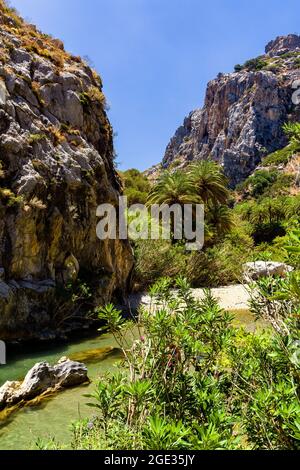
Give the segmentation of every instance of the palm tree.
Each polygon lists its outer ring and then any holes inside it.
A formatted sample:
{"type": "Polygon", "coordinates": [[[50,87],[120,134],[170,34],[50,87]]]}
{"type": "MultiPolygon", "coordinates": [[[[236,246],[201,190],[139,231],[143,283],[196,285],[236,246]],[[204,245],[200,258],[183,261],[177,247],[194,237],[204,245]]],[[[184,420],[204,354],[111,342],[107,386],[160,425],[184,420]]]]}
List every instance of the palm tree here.
{"type": "Polygon", "coordinates": [[[212,203],[226,204],[229,197],[229,191],[227,188],[227,180],[220,168],[216,163],[210,160],[205,160],[192,164],[189,169],[190,180],[195,187],[198,194],[205,204],[212,203]]]}
{"type": "Polygon", "coordinates": [[[231,231],[235,224],[233,218],[232,214],[230,210],[227,206],[218,204],[213,204],[215,205],[210,206],[208,211],[207,218],[208,225],[213,227],[214,232],[219,236],[222,236],[231,231]]]}
{"type": "MultiPolygon", "coordinates": [[[[165,204],[171,206],[176,204],[182,207],[186,204],[190,204],[194,205],[203,203],[197,192],[194,184],[190,179],[188,174],[178,171],[172,172],[166,171],[161,177],[157,183],[150,192],[147,201],[147,205],[156,204],[165,204]]],[[[174,213],[171,212],[170,224],[173,229],[173,234],[172,243],[175,243],[174,232],[175,234],[175,220],[174,213]]]]}
{"type": "Polygon", "coordinates": [[[197,193],[195,186],[193,182],[186,173],[179,171],[172,172],[166,171],[161,177],[157,183],[150,192],[147,199],[147,204],[167,204],[170,206],[174,204],[179,204],[182,206],[185,204],[193,204],[202,203],[201,199],[197,193]]]}

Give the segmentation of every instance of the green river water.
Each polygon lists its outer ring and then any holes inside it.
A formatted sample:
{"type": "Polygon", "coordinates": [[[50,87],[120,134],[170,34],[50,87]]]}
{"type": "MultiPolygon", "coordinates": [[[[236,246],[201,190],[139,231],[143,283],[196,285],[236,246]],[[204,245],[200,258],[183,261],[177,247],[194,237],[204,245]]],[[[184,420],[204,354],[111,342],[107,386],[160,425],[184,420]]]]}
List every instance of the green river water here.
{"type": "MultiPolygon", "coordinates": [[[[35,444],[38,438],[49,441],[53,436],[58,441],[66,444],[70,442],[71,431],[70,426],[72,422],[84,417],[89,417],[93,414],[91,410],[86,404],[87,398],[82,396],[92,390],[94,386],[93,381],[106,372],[114,370],[114,366],[121,358],[121,353],[111,335],[99,335],[91,338],[75,340],[68,344],[47,344],[35,348],[27,349],[21,348],[8,355],[8,364],[0,367],[0,386],[7,380],[21,380],[35,363],[45,361],[54,364],[63,356],[83,362],[87,365],[89,378],[93,380],[91,384],[67,390],[56,395],[50,399],[42,401],[39,405],[24,408],[16,412],[4,421],[0,421],[0,450],[11,449],[19,450],[37,448],[35,444]]],[[[235,311],[236,319],[234,323],[245,325],[250,332],[256,328],[252,315],[246,311],[235,311]]]]}
{"type": "MultiPolygon", "coordinates": [[[[91,416],[91,410],[86,404],[87,398],[82,396],[93,389],[95,384],[91,384],[69,389],[56,395],[52,398],[44,401],[37,406],[26,407],[16,412],[4,421],[0,421],[0,450],[11,449],[18,450],[36,448],[35,443],[39,437],[48,440],[54,436],[58,442],[69,443],[71,434],[70,424],[81,417],[91,416]]],[[[113,369],[114,365],[122,357],[111,335],[99,336],[70,343],[72,344],[56,345],[45,345],[34,351],[17,351],[8,356],[8,364],[0,367],[0,386],[7,380],[15,380],[22,379],[33,365],[38,362],[46,361],[52,364],[56,363],[63,355],[72,359],[82,361],[87,365],[89,378],[93,381],[100,375],[113,369]]]]}

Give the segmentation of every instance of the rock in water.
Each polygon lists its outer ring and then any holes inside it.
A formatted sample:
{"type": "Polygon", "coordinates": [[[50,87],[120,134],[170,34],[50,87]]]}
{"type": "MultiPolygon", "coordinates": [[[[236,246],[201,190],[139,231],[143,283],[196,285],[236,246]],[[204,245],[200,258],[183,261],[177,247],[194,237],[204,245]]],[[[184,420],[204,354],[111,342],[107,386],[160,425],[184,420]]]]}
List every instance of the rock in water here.
{"type": "MultiPolygon", "coordinates": [[[[121,184],[114,166],[113,132],[105,110],[105,101],[100,77],[82,60],[67,53],[61,42],[37,31],[35,26],[27,24],[0,1],[0,228],[0,338],[4,340],[27,339],[55,336],[56,332],[63,324],[57,291],[78,280],[83,275],[92,294],[88,304],[107,303],[116,292],[121,296],[126,292],[129,277],[133,264],[133,256],[127,240],[112,240],[100,241],[96,235],[97,218],[96,213],[97,206],[102,203],[110,203],[117,207],[121,184]]],[[[71,294],[64,309],[69,319],[70,313],[78,311],[78,306],[73,306],[71,294]]]]}
{"type": "Polygon", "coordinates": [[[284,263],[279,262],[263,261],[258,261],[254,262],[249,262],[244,265],[244,277],[247,282],[253,280],[257,280],[263,277],[274,276],[274,275],[283,277],[288,273],[293,271],[293,267],[290,266],[284,263]]]}
{"type": "Polygon", "coordinates": [[[78,362],[72,361],[66,358],[62,358],[54,368],[54,372],[56,379],[61,387],[71,387],[85,382],[88,380],[87,373],[87,369],[83,364],[78,362]]]}
{"type": "Polygon", "coordinates": [[[7,381],[0,389],[0,410],[1,410],[7,406],[8,406],[12,405],[18,401],[16,397],[16,396],[21,385],[21,382],[15,381],[7,381]]]}
{"type": "Polygon", "coordinates": [[[27,374],[21,386],[18,391],[18,396],[21,400],[25,399],[26,400],[33,398],[44,392],[46,390],[54,386],[57,382],[57,378],[52,367],[46,362],[42,362],[35,365],[27,374]]]}
{"type": "Polygon", "coordinates": [[[76,362],[64,357],[53,367],[45,362],[36,364],[27,374],[23,382],[6,382],[0,389],[0,410],[4,408],[21,402],[30,400],[46,392],[79,385],[88,381],[87,368],[83,363],[76,362]]]}
{"type": "MultiPolygon", "coordinates": [[[[295,91],[293,86],[300,77],[299,61],[300,57],[300,36],[294,35],[289,35],[278,38],[267,45],[265,55],[247,62],[242,66],[237,66],[235,73],[219,74],[217,78],[208,83],[204,107],[193,111],[184,121],[168,144],[162,163],[163,168],[183,167],[193,160],[205,159],[210,156],[222,165],[232,187],[247,178],[261,161],[262,157],[285,146],[287,141],[282,129],[283,123],[291,120],[300,121],[300,108],[292,102],[292,96],[295,91]]],[[[150,175],[154,171],[150,169],[150,175]]]]}

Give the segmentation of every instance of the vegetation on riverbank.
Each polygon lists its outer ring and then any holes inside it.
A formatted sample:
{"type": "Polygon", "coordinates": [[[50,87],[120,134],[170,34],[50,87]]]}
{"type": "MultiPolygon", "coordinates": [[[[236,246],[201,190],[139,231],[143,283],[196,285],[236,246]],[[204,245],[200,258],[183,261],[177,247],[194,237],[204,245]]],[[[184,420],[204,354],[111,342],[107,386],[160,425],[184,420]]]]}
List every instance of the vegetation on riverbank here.
{"type": "MultiPolygon", "coordinates": [[[[139,320],[140,336],[128,344],[128,334],[136,325],[125,320],[112,304],[98,310],[99,317],[107,319],[107,329],[111,331],[123,351],[124,359],[115,373],[101,377],[94,392],[87,396],[88,404],[94,411],[91,419],[74,423],[71,447],[75,449],[149,449],[168,450],[191,449],[203,450],[230,449],[299,449],[300,433],[299,375],[300,371],[299,348],[299,312],[300,306],[299,271],[284,279],[264,279],[258,282],[251,304],[251,311],[259,318],[267,319],[272,328],[254,334],[232,327],[231,315],[220,308],[208,290],[203,301],[196,301],[191,294],[189,285],[183,277],[176,280],[177,294],[171,288],[172,282],[164,278],[151,288],[152,304],[150,308],[141,310],[139,320]]],[[[286,247],[286,252],[300,254],[299,234],[294,237],[294,244],[286,247]]],[[[38,441],[38,448],[64,448],[55,439],[48,443],[38,441]]]]}

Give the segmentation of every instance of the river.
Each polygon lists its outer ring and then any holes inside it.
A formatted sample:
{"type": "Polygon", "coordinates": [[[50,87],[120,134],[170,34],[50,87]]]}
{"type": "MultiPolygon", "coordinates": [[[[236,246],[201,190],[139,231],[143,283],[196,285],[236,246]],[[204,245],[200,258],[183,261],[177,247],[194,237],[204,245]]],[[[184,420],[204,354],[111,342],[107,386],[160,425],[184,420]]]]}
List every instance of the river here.
{"type": "MultiPolygon", "coordinates": [[[[70,424],[82,417],[92,416],[91,410],[86,404],[87,398],[82,396],[93,389],[94,383],[89,384],[64,391],[34,407],[26,407],[16,412],[4,421],[0,421],[0,450],[10,450],[35,449],[38,437],[47,440],[54,436],[57,441],[69,444],[71,433],[70,424]]],[[[106,372],[112,370],[114,366],[121,358],[121,353],[111,335],[97,336],[74,342],[70,344],[60,344],[44,345],[37,348],[16,350],[8,355],[8,364],[0,367],[0,386],[7,380],[21,380],[33,365],[38,362],[46,361],[52,364],[56,363],[63,355],[72,359],[82,361],[87,365],[89,378],[93,381],[106,372]]]]}
{"type": "MultiPolygon", "coordinates": [[[[106,334],[73,341],[68,344],[46,344],[29,348],[21,347],[8,355],[8,364],[0,367],[0,386],[7,380],[21,380],[35,363],[45,361],[54,364],[64,355],[71,359],[83,362],[87,365],[89,378],[93,380],[91,384],[66,390],[49,399],[45,400],[37,406],[26,407],[16,412],[4,421],[0,421],[0,450],[12,450],[33,449],[37,448],[36,443],[38,438],[48,441],[54,436],[59,443],[69,444],[71,435],[71,423],[81,418],[91,416],[91,410],[86,404],[87,399],[83,395],[93,390],[95,380],[101,375],[108,371],[112,371],[115,365],[121,358],[121,352],[118,348],[112,335],[106,334]]],[[[236,310],[234,324],[246,326],[246,330],[255,331],[257,324],[248,310],[236,310]]]]}

